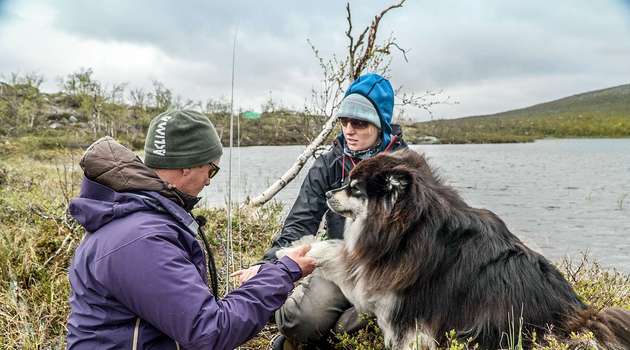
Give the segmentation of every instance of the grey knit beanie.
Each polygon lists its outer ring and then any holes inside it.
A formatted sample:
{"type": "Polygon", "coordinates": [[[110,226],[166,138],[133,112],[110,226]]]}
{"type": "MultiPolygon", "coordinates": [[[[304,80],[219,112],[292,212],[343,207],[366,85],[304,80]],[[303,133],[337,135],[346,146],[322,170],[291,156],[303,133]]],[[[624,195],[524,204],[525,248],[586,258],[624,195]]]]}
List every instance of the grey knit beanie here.
{"type": "Polygon", "coordinates": [[[353,93],[344,97],[339,107],[337,114],[338,119],[343,117],[366,121],[374,125],[379,129],[381,129],[381,122],[377,111],[371,101],[364,96],[358,93],[353,93]]]}
{"type": "Polygon", "coordinates": [[[171,110],[156,116],[151,122],[145,140],[145,154],[144,161],[147,166],[158,169],[173,169],[190,168],[203,165],[219,159],[222,154],[222,146],[218,135],[213,125],[206,116],[198,112],[190,110],[171,110]]]}

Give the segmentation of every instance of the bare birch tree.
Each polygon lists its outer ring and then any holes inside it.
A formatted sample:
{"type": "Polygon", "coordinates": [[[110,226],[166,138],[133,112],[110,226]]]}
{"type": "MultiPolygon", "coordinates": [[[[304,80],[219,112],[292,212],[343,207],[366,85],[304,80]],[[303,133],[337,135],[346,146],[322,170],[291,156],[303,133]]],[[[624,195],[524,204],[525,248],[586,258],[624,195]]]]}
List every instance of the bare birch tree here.
{"type": "Polygon", "coordinates": [[[318,137],[309,144],[290,169],[261,194],[249,200],[245,205],[254,206],[260,206],[268,201],[297,176],[310,157],[312,157],[318,148],[328,137],[333,130],[336,123],[335,112],[343,97],[345,87],[357,78],[367,69],[387,76],[389,69],[391,49],[396,48],[401,50],[404,55],[404,50],[400,49],[393,36],[381,43],[377,43],[377,35],[380,23],[384,15],[393,9],[402,7],[406,0],[401,0],[396,4],[387,7],[374,17],[370,25],[365,27],[357,37],[353,33],[353,26],[349,1],[346,6],[347,20],[347,29],[345,33],[348,40],[347,51],[344,58],[340,59],[334,55],[328,60],[323,59],[314,45],[308,40],[315,55],[319,62],[323,74],[320,90],[313,90],[312,94],[313,106],[309,113],[327,118],[318,137]]]}
{"type": "MultiPolygon", "coordinates": [[[[277,180],[268,188],[260,194],[248,200],[245,204],[252,207],[262,205],[268,201],[296,177],[306,163],[317,151],[334,129],[336,122],[335,113],[344,95],[345,89],[349,84],[358,78],[366,71],[375,72],[389,79],[393,50],[399,51],[407,62],[406,50],[400,47],[394,35],[390,34],[385,40],[378,42],[377,37],[380,23],[384,16],[391,10],[402,7],[406,0],[402,0],[384,9],[372,19],[371,23],[357,34],[353,33],[353,25],[349,1],[346,5],[347,25],[345,35],[348,40],[347,49],[342,60],[335,55],[328,59],[322,58],[319,51],[311,41],[307,40],[322,70],[321,88],[312,90],[312,107],[307,109],[308,114],[322,117],[323,124],[321,132],[306,148],[291,167],[277,180]]],[[[398,96],[397,106],[411,106],[429,111],[431,106],[446,102],[435,99],[441,92],[426,91],[424,94],[418,95],[412,92],[399,94],[400,88],[395,91],[398,96]]]]}

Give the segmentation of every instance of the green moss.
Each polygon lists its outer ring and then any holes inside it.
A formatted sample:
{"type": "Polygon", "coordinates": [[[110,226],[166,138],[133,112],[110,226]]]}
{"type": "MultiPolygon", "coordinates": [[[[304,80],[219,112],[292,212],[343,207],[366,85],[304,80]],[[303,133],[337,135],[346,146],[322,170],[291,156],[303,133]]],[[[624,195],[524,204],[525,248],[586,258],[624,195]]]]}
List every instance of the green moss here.
{"type": "MultiPolygon", "coordinates": [[[[0,253],[0,344],[6,349],[20,349],[65,348],[65,324],[69,310],[68,300],[69,292],[67,269],[75,249],[83,235],[82,229],[66,215],[67,201],[78,193],[81,173],[76,165],[79,153],[60,150],[50,154],[55,158],[42,160],[14,155],[0,160],[0,253]]],[[[604,269],[586,257],[580,257],[577,263],[561,262],[559,266],[585,301],[599,308],[613,306],[630,308],[630,276],[604,269]]],[[[282,205],[273,203],[256,212],[247,212],[235,209],[232,223],[233,227],[234,266],[246,267],[258,260],[270,244],[271,238],[281,227],[282,205]]],[[[223,294],[227,279],[227,218],[225,209],[197,209],[194,214],[207,216],[208,220],[206,231],[215,252],[223,294]]],[[[371,322],[365,329],[354,335],[342,334],[332,335],[337,349],[373,349],[382,347],[382,336],[375,323],[371,322]]],[[[254,339],[247,343],[246,349],[265,349],[276,329],[269,325],[254,339]]],[[[475,348],[473,343],[452,338],[443,349],[458,350],[475,348]]],[[[550,338],[548,344],[538,350],[565,350],[568,342],[550,338]]],[[[587,343],[588,334],[582,334],[569,341],[587,343]]]]}
{"type": "Polygon", "coordinates": [[[617,87],[585,93],[530,107],[491,115],[432,121],[407,125],[405,131],[408,140],[412,142],[425,135],[435,136],[443,143],[469,143],[526,142],[545,137],[567,138],[582,137],[630,137],[630,84],[617,87]]]}

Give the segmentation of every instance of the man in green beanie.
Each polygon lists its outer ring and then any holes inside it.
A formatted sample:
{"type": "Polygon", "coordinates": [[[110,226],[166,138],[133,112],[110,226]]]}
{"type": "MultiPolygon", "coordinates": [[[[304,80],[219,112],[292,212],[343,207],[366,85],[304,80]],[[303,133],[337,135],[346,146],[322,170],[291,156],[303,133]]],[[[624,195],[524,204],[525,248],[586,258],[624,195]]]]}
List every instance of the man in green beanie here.
{"type": "MultiPolygon", "coordinates": [[[[183,192],[196,197],[205,186],[209,185],[210,180],[219,170],[219,161],[222,155],[222,146],[218,135],[214,127],[206,116],[194,111],[186,110],[163,113],[155,118],[150,123],[145,142],[145,156],[144,163],[149,167],[155,169],[159,177],[183,192]]],[[[184,208],[190,210],[196,202],[184,208]]]]}
{"type": "Polygon", "coordinates": [[[295,281],[311,272],[315,265],[314,259],[304,256],[310,248],[306,246],[295,248],[285,257],[262,265],[258,273],[222,299],[217,298],[218,287],[216,271],[208,243],[204,253],[197,238],[205,239],[202,229],[205,220],[193,217],[191,213],[201,191],[218,172],[222,147],[215,129],[207,117],[195,111],[177,110],[160,114],[151,121],[145,143],[145,162],[141,161],[134,153],[107,136],[89,146],[80,163],[85,175],[79,197],[72,200],[68,211],[85,229],[87,233],[75,253],[68,273],[72,290],[70,299],[71,311],[68,321],[67,349],[233,349],[255,335],[285,301],[295,281]]]}

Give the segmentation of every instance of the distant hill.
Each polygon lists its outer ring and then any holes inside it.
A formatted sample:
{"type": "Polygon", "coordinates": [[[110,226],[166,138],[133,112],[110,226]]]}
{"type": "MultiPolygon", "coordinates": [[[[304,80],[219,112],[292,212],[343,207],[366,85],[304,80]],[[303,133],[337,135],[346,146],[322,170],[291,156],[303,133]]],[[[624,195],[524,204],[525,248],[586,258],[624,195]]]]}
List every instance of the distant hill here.
{"type": "Polygon", "coordinates": [[[406,126],[405,130],[406,138],[412,142],[424,135],[436,136],[442,143],[523,142],[545,137],[630,137],[630,84],[579,94],[525,108],[494,114],[418,123],[406,126]]]}
{"type": "MultiPolygon", "coordinates": [[[[172,91],[157,82],[149,92],[138,89],[125,92],[125,84],[114,84],[110,90],[93,78],[91,70],[70,74],[63,84],[62,92],[44,93],[39,88],[43,78],[36,76],[13,76],[10,81],[3,81],[0,74],[0,158],[3,154],[72,148],[83,149],[101,136],[110,135],[135,149],[142,149],[144,142],[144,135],[151,119],[168,108],[185,106],[203,111],[214,124],[225,146],[229,144],[230,104],[224,101],[210,98],[205,102],[173,97],[172,91]]],[[[477,143],[526,142],[545,137],[630,137],[630,84],[621,86],[585,93],[521,109],[496,114],[411,124],[404,127],[405,140],[411,143],[477,143]]],[[[240,137],[234,141],[242,146],[308,144],[320,131],[325,117],[290,110],[276,106],[262,113],[259,118],[251,119],[244,115],[237,124],[240,137]]]]}

